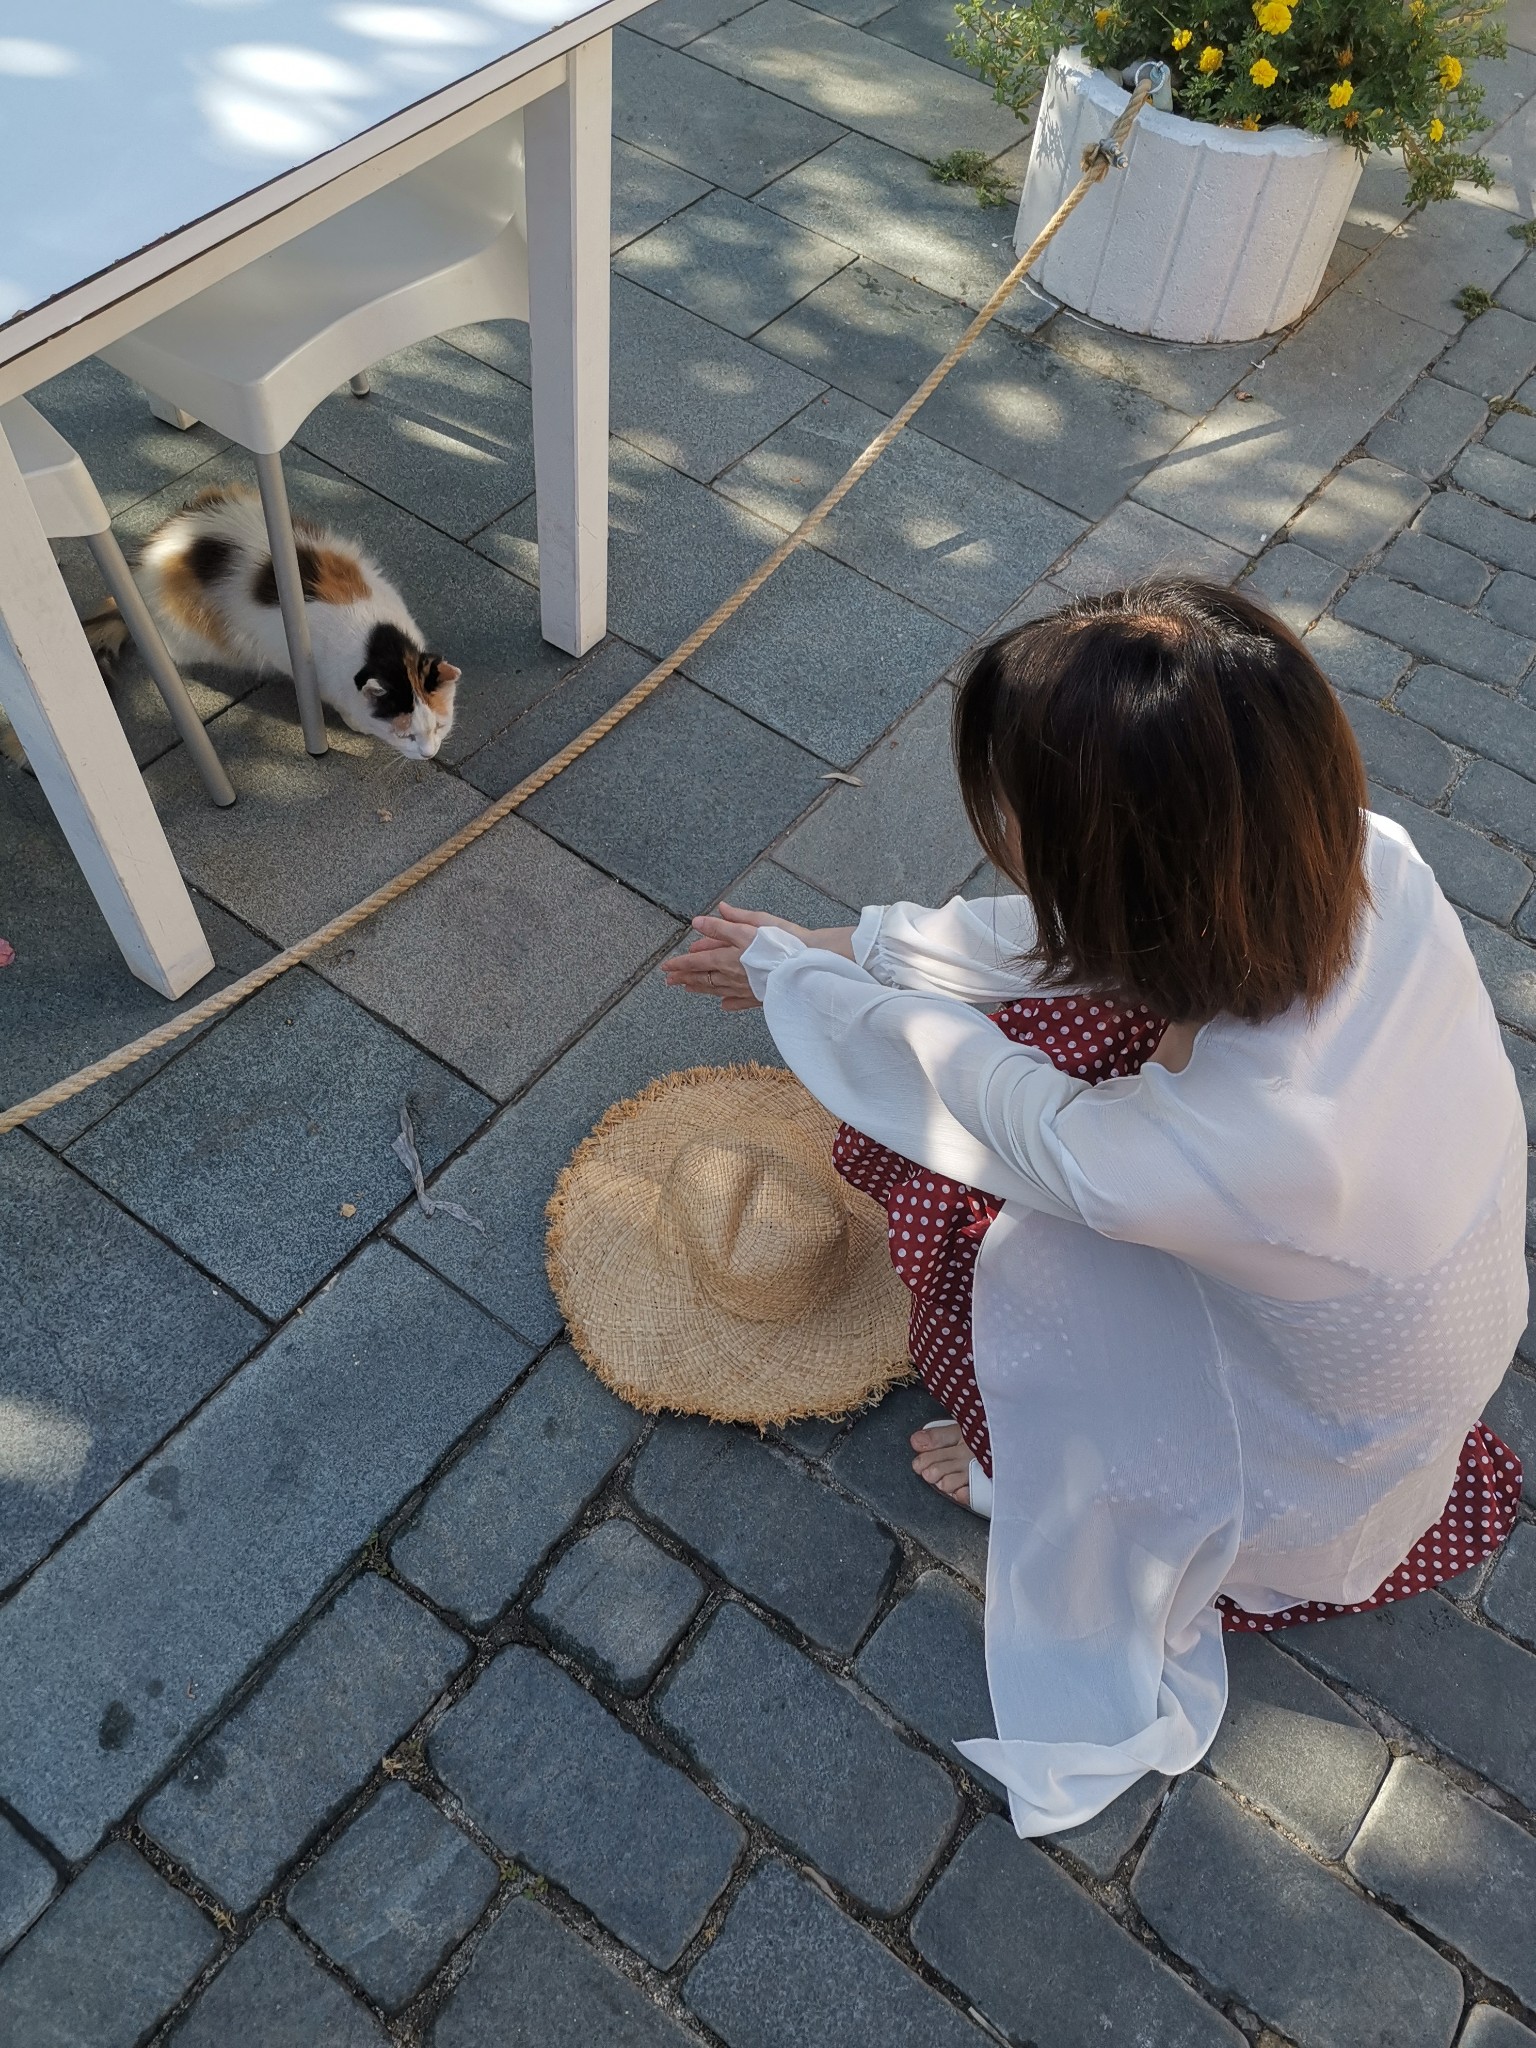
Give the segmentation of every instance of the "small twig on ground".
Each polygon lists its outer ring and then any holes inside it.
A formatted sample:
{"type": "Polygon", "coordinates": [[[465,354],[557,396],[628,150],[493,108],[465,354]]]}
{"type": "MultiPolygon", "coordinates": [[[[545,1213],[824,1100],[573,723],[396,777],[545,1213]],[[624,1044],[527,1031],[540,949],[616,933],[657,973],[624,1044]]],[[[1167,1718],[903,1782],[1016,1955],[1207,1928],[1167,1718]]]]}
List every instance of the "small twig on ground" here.
{"type": "Polygon", "coordinates": [[[1001,206],[1007,203],[1010,195],[1007,182],[995,168],[984,152],[978,149],[958,149],[932,163],[930,167],[932,177],[941,183],[970,185],[976,192],[978,203],[983,206],[1001,206]]]}

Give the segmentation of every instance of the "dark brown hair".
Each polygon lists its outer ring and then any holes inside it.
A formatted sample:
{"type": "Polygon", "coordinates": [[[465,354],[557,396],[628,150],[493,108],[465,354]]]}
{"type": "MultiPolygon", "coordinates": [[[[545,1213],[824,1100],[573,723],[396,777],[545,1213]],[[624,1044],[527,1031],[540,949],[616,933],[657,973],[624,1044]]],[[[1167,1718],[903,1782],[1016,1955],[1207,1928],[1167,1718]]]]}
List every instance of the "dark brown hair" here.
{"type": "Polygon", "coordinates": [[[985,646],[973,657],[957,697],[954,732],[959,781],[972,826],[993,863],[1031,898],[1039,933],[1029,958],[1050,984],[1133,998],[1174,1021],[1200,1022],[1221,1012],[1258,1022],[1301,1000],[1315,1007],[1345,970],[1369,894],[1364,869],[1366,779],[1354,736],[1319,668],[1293,633],[1249,598],[1195,581],[1171,580],[1076,601],[985,646]]]}

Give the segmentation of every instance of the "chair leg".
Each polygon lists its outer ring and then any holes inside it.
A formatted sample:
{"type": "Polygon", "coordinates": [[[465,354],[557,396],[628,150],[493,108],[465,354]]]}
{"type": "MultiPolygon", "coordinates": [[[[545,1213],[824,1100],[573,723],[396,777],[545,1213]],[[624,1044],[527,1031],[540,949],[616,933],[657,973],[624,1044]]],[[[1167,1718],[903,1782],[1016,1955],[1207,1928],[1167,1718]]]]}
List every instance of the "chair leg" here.
{"type": "Polygon", "coordinates": [[[352,377],[349,381],[349,387],[352,393],[359,397],[365,397],[371,393],[371,378],[369,372],[365,370],[352,377]]]}
{"type": "Polygon", "coordinates": [[[158,397],[151,393],[146,394],[151,415],[183,432],[189,430],[199,423],[197,417],[186,412],[172,402],[158,397]]]}
{"type": "Polygon", "coordinates": [[[290,509],[279,454],[255,454],[260,490],[305,746],[316,757],[329,751],[327,741],[290,509]]]}
{"type": "Polygon", "coordinates": [[[113,534],[108,530],[86,538],[102,575],[166,705],[178,733],[195,764],[208,795],[217,806],[226,807],[234,803],[237,795],[195,708],[113,534]]]}

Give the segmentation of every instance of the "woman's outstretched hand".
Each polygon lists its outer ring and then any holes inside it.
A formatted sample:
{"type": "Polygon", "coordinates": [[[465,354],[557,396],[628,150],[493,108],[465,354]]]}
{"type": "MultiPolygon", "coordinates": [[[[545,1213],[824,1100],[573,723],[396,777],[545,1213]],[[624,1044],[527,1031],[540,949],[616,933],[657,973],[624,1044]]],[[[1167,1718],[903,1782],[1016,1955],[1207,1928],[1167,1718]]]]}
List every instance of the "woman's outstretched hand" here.
{"type": "Polygon", "coordinates": [[[781,929],[801,939],[806,945],[852,957],[851,941],[853,928],[810,929],[769,913],[740,909],[722,902],[717,914],[696,916],[691,922],[695,934],[687,949],[663,964],[662,972],[670,985],[719,999],[725,1011],[740,1011],[758,1007],[740,959],[759,929],[766,926],[781,929]]]}

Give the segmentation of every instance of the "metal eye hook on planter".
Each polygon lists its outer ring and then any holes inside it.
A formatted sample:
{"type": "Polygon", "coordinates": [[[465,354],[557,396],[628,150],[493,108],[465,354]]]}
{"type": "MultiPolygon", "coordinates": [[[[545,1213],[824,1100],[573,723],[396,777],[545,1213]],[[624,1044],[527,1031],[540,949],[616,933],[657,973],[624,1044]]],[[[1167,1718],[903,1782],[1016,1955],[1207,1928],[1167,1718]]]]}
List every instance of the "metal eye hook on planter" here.
{"type": "Polygon", "coordinates": [[[1145,59],[1123,68],[1120,82],[1127,91],[1134,92],[1145,81],[1151,88],[1151,105],[1155,110],[1169,113],[1173,111],[1171,67],[1158,59],[1145,59]]]}

